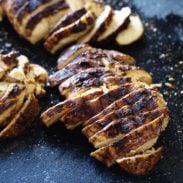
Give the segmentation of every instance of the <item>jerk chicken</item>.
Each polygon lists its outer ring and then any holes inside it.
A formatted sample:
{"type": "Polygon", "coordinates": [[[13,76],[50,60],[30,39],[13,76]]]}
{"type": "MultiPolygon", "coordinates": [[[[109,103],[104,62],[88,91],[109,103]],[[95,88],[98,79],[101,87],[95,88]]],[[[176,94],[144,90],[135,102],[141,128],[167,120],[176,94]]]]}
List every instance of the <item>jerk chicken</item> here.
{"type": "Polygon", "coordinates": [[[40,109],[37,97],[39,97],[45,94],[45,84],[48,76],[46,71],[40,66],[35,64],[30,64],[28,58],[22,55],[18,55],[16,52],[12,52],[6,55],[0,55],[0,115],[0,141],[6,139],[18,136],[25,132],[25,131],[32,123],[34,119],[38,116],[40,109]]]}
{"type": "Polygon", "coordinates": [[[134,16],[130,7],[124,7],[120,10],[114,10],[110,5],[106,5],[102,0],[76,0],[78,1],[70,0],[28,0],[30,1],[22,0],[0,0],[0,21],[4,12],[18,34],[33,44],[35,44],[40,41],[44,41],[44,46],[49,52],[54,53],[66,46],[77,43],[104,42],[107,40],[111,40],[120,45],[127,45],[132,43],[140,38],[144,31],[142,23],[138,15],[134,16]]]}
{"type": "Polygon", "coordinates": [[[67,129],[73,129],[80,125],[84,126],[83,127],[82,133],[87,137],[89,141],[96,149],[91,156],[100,161],[109,167],[116,163],[124,170],[131,174],[138,175],[142,175],[150,171],[161,159],[162,147],[155,149],[154,147],[161,133],[167,126],[169,119],[169,115],[167,105],[163,97],[156,88],[152,84],[152,79],[150,74],[141,68],[136,66],[134,58],[125,54],[116,51],[97,49],[85,44],[79,44],[70,47],[63,52],[58,59],[58,71],[49,76],[48,83],[50,87],[58,86],[60,95],[67,99],[50,108],[41,115],[42,122],[48,127],[57,122],[63,123],[67,129]]]}

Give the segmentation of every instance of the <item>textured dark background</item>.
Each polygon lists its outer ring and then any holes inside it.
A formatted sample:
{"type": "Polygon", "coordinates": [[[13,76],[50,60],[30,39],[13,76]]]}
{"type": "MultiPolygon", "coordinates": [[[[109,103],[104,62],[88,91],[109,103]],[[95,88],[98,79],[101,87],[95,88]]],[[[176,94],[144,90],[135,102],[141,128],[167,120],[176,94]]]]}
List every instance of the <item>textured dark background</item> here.
{"type": "MultiPolygon", "coordinates": [[[[142,177],[136,177],[130,176],[120,170],[117,166],[110,169],[106,168],[100,163],[89,157],[89,153],[93,150],[86,140],[81,134],[79,130],[70,133],[59,125],[56,125],[50,129],[47,129],[37,120],[32,128],[25,136],[0,144],[0,183],[11,183],[46,182],[53,183],[57,182],[66,183],[100,183],[110,183],[114,182],[127,183],[131,182],[142,183],[150,182],[183,183],[183,108],[182,110],[183,103],[183,42],[183,0],[132,0],[131,2],[125,1],[124,2],[131,5],[134,10],[140,13],[143,19],[145,27],[145,34],[142,40],[127,48],[118,48],[110,44],[104,48],[117,49],[135,56],[138,60],[137,64],[145,68],[153,74],[155,83],[162,83],[163,87],[161,89],[168,103],[171,113],[171,120],[168,129],[163,133],[159,143],[165,147],[164,154],[164,158],[154,170],[149,175],[142,177]],[[170,82],[173,87],[170,87],[170,82]]],[[[50,74],[55,69],[57,56],[50,56],[41,46],[33,47],[18,37],[6,20],[0,23],[0,52],[6,52],[15,49],[28,56],[32,61],[40,64],[49,70],[50,74]]],[[[58,101],[57,92],[50,90],[42,100],[42,109],[44,110],[58,101]]],[[[107,1],[115,7],[118,8],[123,5],[122,1],[107,1]]]]}

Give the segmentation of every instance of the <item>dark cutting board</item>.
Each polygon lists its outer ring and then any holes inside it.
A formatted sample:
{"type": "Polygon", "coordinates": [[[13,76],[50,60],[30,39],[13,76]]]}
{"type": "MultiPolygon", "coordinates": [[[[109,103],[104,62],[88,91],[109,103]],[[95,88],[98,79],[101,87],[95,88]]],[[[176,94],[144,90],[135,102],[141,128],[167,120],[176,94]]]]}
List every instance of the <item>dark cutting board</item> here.
{"type": "MultiPolygon", "coordinates": [[[[143,183],[147,182],[176,183],[183,183],[183,107],[183,34],[183,0],[134,0],[130,2],[133,9],[141,14],[145,25],[145,34],[144,38],[135,44],[124,49],[113,46],[112,43],[103,47],[105,48],[116,49],[135,56],[138,60],[137,64],[143,67],[153,74],[155,83],[163,83],[161,90],[164,94],[170,108],[171,120],[166,132],[162,134],[159,144],[164,145],[164,158],[158,165],[149,175],[141,177],[133,177],[123,172],[116,166],[109,169],[104,166],[90,157],[89,154],[93,149],[81,133],[79,129],[73,132],[69,132],[60,125],[56,125],[49,129],[45,127],[37,120],[26,135],[0,144],[0,183],[13,183],[44,182],[55,183],[59,182],[64,183],[110,183],[115,182],[126,183],[130,182],[143,183]],[[170,87],[168,83],[172,83],[174,88],[170,87]],[[172,78],[176,79],[173,82],[172,78]]],[[[0,52],[7,52],[11,50],[17,50],[26,55],[34,62],[44,66],[51,74],[55,69],[57,56],[51,56],[41,46],[33,47],[25,41],[18,37],[6,19],[0,25],[0,52]]],[[[55,103],[59,101],[56,90],[49,90],[46,97],[42,98],[42,111],[55,103]]],[[[122,1],[113,1],[111,3],[113,7],[120,8],[122,1]]],[[[126,0],[125,3],[130,3],[126,0]]]]}

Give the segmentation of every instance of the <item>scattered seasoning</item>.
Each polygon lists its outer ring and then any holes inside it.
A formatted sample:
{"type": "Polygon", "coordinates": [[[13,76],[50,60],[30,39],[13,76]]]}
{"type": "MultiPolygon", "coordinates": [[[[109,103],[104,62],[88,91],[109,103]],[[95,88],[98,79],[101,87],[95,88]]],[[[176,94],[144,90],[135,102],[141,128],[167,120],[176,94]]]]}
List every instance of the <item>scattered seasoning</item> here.
{"type": "Polygon", "coordinates": [[[167,82],[166,81],[165,86],[166,86],[170,88],[174,88],[174,87],[171,83],[167,82]]]}

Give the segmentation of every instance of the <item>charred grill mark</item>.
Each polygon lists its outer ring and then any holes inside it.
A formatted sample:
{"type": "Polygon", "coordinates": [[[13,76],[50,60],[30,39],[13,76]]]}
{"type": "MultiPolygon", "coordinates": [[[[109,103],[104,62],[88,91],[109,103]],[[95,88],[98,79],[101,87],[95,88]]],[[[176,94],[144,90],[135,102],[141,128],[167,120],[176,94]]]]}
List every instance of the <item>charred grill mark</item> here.
{"type": "Polygon", "coordinates": [[[113,10],[112,12],[111,10],[107,18],[106,19],[97,31],[93,37],[92,41],[94,41],[98,38],[100,34],[104,32],[110,23],[112,19],[113,14],[113,10]]]}
{"type": "Polygon", "coordinates": [[[7,109],[12,106],[16,104],[17,101],[15,100],[9,100],[7,101],[6,101],[2,103],[0,103],[0,115],[2,113],[7,109]]]}
{"type": "Polygon", "coordinates": [[[17,59],[18,53],[16,52],[12,52],[10,53],[5,55],[1,55],[0,53],[0,60],[1,60],[7,65],[11,67],[16,66],[18,62],[17,59]]]}
{"type": "MultiPolygon", "coordinates": [[[[87,124],[90,124],[98,120],[106,114],[108,114],[114,111],[114,110],[118,110],[123,106],[132,104],[139,100],[139,99],[145,95],[146,96],[147,89],[143,88],[135,92],[133,92],[125,97],[122,96],[121,98],[115,101],[112,102],[115,102],[111,104],[106,106],[108,108],[104,108],[104,110],[100,113],[92,118],[88,120],[87,124]]],[[[139,109],[140,111],[140,106],[139,109]]],[[[129,110],[128,113],[130,112],[129,110]]]]}
{"type": "Polygon", "coordinates": [[[141,113],[136,116],[134,115],[127,117],[124,114],[124,118],[122,118],[112,121],[109,126],[102,130],[102,134],[105,133],[106,139],[109,137],[114,137],[122,133],[124,134],[128,133],[133,130],[141,126],[154,120],[159,117],[163,114],[165,114],[166,117],[167,111],[167,109],[165,108],[163,109],[157,109],[152,111],[141,113]]]}
{"type": "Polygon", "coordinates": [[[85,14],[86,14],[86,10],[85,8],[81,8],[81,9],[75,11],[69,14],[62,19],[58,24],[49,34],[49,36],[55,32],[55,31],[59,30],[59,29],[67,26],[73,23],[79,19],[85,14]]]}
{"type": "MultiPolygon", "coordinates": [[[[60,1],[50,6],[49,6],[34,16],[32,17],[31,18],[28,22],[26,26],[26,29],[31,30],[33,30],[36,26],[41,20],[50,16],[52,16],[58,13],[63,10],[68,9],[69,9],[68,3],[67,5],[65,2],[65,0],[61,0],[63,1],[60,1]]],[[[31,35],[31,32],[30,33],[31,35]]]]}
{"type": "Polygon", "coordinates": [[[138,128],[131,133],[127,134],[123,139],[110,145],[99,149],[92,153],[91,155],[108,166],[111,166],[115,161],[117,159],[125,157],[131,152],[149,141],[159,136],[161,129],[162,122],[164,118],[164,115],[162,115],[157,119],[148,124],[141,126],[143,127],[138,128]]]}
{"type": "MultiPolygon", "coordinates": [[[[102,97],[97,98],[95,102],[89,101],[85,103],[78,108],[71,111],[65,116],[64,115],[64,120],[65,124],[69,126],[71,124],[76,124],[79,122],[83,122],[87,120],[98,113],[116,100],[120,98],[117,97],[123,97],[118,94],[116,95],[112,95],[112,97],[110,97],[111,95],[111,93],[115,92],[115,90],[108,93],[101,96],[102,97]],[[111,99],[109,100],[108,101],[108,96],[111,99]],[[72,116],[74,113],[74,117],[72,116]]],[[[121,92],[118,92],[125,95],[127,93],[131,91],[129,90],[133,89],[129,86],[125,87],[125,86],[121,88],[121,92]]],[[[118,91],[120,90],[118,89],[117,89],[118,91]]]]}
{"type": "Polygon", "coordinates": [[[21,8],[21,10],[16,17],[19,22],[21,23],[24,17],[30,13],[38,8],[39,6],[43,6],[45,4],[50,2],[50,0],[35,0],[37,1],[33,1],[27,2],[26,0],[26,4],[22,10],[21,8]]]}
{"type": "Polygon", "coordinates": [[[112,75],[113,74],[109,71],[102,68],[94,68],[90,69],[87,70],[83,71],[82,71],[70,78],[63,83],[61,84],[59,88],[61,89],[64,88],[62,89],[68,88],[72,86],[76,86],[83,85],[88,82],[90,82],[90,78],[91,80],[97,78],[99,79],[97,80],[99,80],[105,77],[112,75]]]}
{"type": "Polygon", "coordinates": [[[87,27],[92,27],[93,24],[95,20],[94,14],[90,12],[90,15],[88,12],[87,14],[82,16],[81,19],[77,20],[75,23],[71,24],[73,26],[62,28],[55,32],[50,36],[48,38],[45,43],[46,48],[49,50],[50,50],[56,45],[60,42],[60,40],[70,35],[71,34],[75,34],[87,30],[87,27]]]}
{"type": "MultiPolygon", "coordinates": [[[[146,116],[148,113],[150,117],[151,115],[152,117],[152,119],[150,118],[150,120],[155,119],[156,117],[162,113],[162,111],[161,110],[156,112],[148,112],[155,109],[157,106],[156,100],[153,100],[153,102],[150,94],[150,96],[146,95],[142,96],[134,104],[125,106],[119,109],[120,110],[115,110],[115,108],[112,108],[112,110],[108,110],[104,111],[99,115],[90,119],[89,122],[89,126],[83,129],[84,134],[88,137],[90,137],[96,133],[97,132],[101,130],[105,127],[110,123],[115,120],[126,118],[128,115],[131,119],[131,116],[139,115],[146,116]],[[137,111],[136,108],[137,107],[133,107],[138,105],[139,106],[137,111]],[[147,114],[141,114],[143,111],[143,113],[147,112],[147,114]],[[150,106],[149,104],[149,100],[151,104],[150,106]]],[[[164,112],[167,110],[163,111],[166,115],[167,112],[164,112]]]]}

